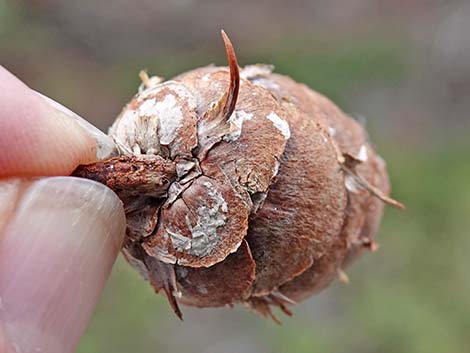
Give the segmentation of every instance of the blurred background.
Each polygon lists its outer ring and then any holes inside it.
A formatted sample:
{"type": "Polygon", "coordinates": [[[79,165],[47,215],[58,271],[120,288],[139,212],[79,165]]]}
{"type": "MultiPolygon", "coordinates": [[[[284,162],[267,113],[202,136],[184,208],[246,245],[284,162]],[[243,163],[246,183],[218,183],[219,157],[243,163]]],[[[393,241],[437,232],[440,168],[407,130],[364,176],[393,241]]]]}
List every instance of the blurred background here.
{"type": "Polygon", "coordinates": [[[139,69],[147,68],[150,73],[169,78],[185,70],[212,63],[225,65],[224,49],[218,32],[222,27],[230,34],[241,65],[259,62],[275,64],[277,72],[287,74],[329,96],[344,110],[367,124],[372,140],[388,163],[395,197],[407,205],[406,213],[388,208],[378,238],[381,247],[377,253],[366,255],[348,269],[350,285],[335,283],[327,290],[294,308],[294,318],[283,318],[282,327],[254,316],[242,308],[201,310],[183,307],[185,322],[178,322],[162,296],[156,296],[150,287],[121,259],[117,262],[108,285],[86,334],[81,341],[78,352],[157,352],[161,353],[306,352],[468,352],[470,328],[470,115],[470,3],[466,1],[373,0],[323,1],[306,0],[268,1],[169,0],[63,1],[46,0],[20,1],[0,0],[0,62],[32,87],[69,107],[105,131],[122,107],[137,90],[139,69]]]}

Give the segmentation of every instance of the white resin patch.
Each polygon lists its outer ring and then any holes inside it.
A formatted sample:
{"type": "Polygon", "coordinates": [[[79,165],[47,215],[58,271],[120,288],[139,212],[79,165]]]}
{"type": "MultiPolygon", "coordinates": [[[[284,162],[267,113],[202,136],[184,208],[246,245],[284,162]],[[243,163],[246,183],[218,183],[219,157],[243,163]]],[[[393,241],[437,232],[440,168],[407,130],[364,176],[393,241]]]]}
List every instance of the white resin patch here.
{"type": "Polygon", "coordinates": [[[159,129],[158,133],[160,138],[160,144],[167,144],[171,143],[174,139],[178,128],[182,125],[183,117],[182,112],[180,107],[176,105],[177,101],[174,95],[170,94],[165,97],[164,100],[156,104],[155,108],[159,117],[159,129]]]}
{"type": "Polygon", "coordinates": [[[250,79],[255,78],[261,76],[267,76],[271,74],[274,69],[274,66],[270,65],[262,64],[256,64],[254,65],[248,65],[243,68],[240,72],[240,77],[250,80],[250,79]]]}
{"type": "Polygon", "coordinates": [[[368,157],[368,152],[367,147],[366,145],[362,145],[360,148],[359,152],[356,158],[360,161],[364,162],[367,161],[368,157]]]}
{"type": "Polygon", "coordinates": [[[165,145],[174,144],[173,149],[177,150],[177,144],[182,142],[178,140],[178,132],[184,123],[183,108],[193,112],[197,106],[195,98],[186,86],[175,81],[168,81],[146,89],[141,93],[136,95],[133,102],[125,108],[123,112],[111,127],[109,133],[114,140],[120,152],[126,155],[157,154],[161,153],[161,144],[165,145]],[[136,108],[131,110],[131,106],[136,108]]]}
{"type": "MultiPolygon", "coordinates": [[[[141,106],[145,106],[148,101],[152,102],[154,104],[155,100],[155,96],[159,94],[163,90],[167,90],[173,93],[168,94],[162,102],[166,100],[168,95],[172,95],[176,102],[177,101],[185,102],[190,110],[196,109],[197,105],[196,99],[186,86],[178,82],[170,80],[149,88],[144,91],[136,96],[137,101],[140,102],[145,101],[141,106]]],[[[151,103],[147,103],[151,110],[151,103]]],[[[144,107],[144,110],[148,107],[144,107]]]]}
{"type": "Polygon", "coordinates": [[[336,134],[336,129],[333,127],[328,127],[328,131],[331,136],[334,137],[336,134]]]}
{"type": "Polygon", "coordinates": [[[278,129],[286,139],[290,139],[290,129],[288,123],[284,120],[279,117],[276,113],[272,112],[265,117],[273,123],[274,127],[278,129]]]}
{"type": "Polygon", "coordinates": [[[271,177],[275,177],[278,173],[280,165],[280,163],[278,159],[276,157],[273,170],[273,176],[271,177]]]}
{"type": "Polygon", "coordinates": [[[156,101],[156,98],[151,98],[145,101],[139,108],[139,115],[153,117],[153,116],[157,117],[159,122],[158,130],[159,140],[160,144],[166,145],[170,143],[174,140],[176,133],[182,122],[183,118],[181,107],[177,105],[177,99],[173,94],[169,94],[161,101],[156,101]]]}
{"type": "Polygon", "coordinates": [[[125,149],[131,151],[136,140],[136,124],[137,112],[133,110],[126,110],[113,125],[110,129],[110,133],[114,138],[118,146],[120,145],[125,147],[125,149]]]}
{"type": "Polygon", "coordinates": [[[244,112],[246,111],[240,110],[242,111],[235,111],[230,117],[228,121],[229,121],[230,125],[230,133],[226,134],[223,139],[226,141],[234,141],[238,139],[241,135],[243,125],[244,121],[253,119],[253,114],[249,113],[244,112]]]}
{"type": "Polygon", "coordinates": [[[270,91],[277,91],[281,88],[280,87],[277,83],[273,81],[268,78],[262,77],[257,77],[259,78],[255,78],[252,82],[257,85],[260,86],[261,86],[269,90],[270,91]]]}
{"type": "Polygon", "coordinates": [[[349,175],[346,175],[344,180],[346,189],[351,192],[356,194],[360,193],[363,189],[356,181],[353,176],[349,175]]]}
{"type": "Polygon", "coordinates": [[[174,232],[168,229],[166,229],[167,234],[170,236],[173,246],[176,250],[181,252],[185,252],[191,249],[191,239],[184,236],[176,232],[174,232]]]}
{"type": "Polygon", "coordinates": [[[154,97],[143,102],[140,106],[138,110],[139,115],[147,116],[151,116],[154,115],[154,107],[156,103],[156,99],[154,97]]]}
{"type": "Polygon", "coordinates": [[[211,252],[218,242],[218,236],[216,230],[225,224],[226,218],[225,213],[228,213],[228,206],[220,192],[218,192],[210,182],[206,182],[203,184],[208,190],[208,194],[213,202],[212,207],[204,206],[199,207],[197,211],[198,215],[198,219],[196,225],[190,228],[192,235],[192,239],[190,253],[197,256],[204,256],[211,252]]]}
{"type": "Polygon", "coordinates": [[[189,217],[186,215],[186,222],[193,238],[188,238],[176,232],[166,229],[166,233],[168,234],[172,241],[174,248],[178,251],[201,257],[208,255],[219,242],[219,238],[217,234],[217,228],[225,225],[228,208],[227,204],[221,193],[209,182],[202,183],[208,190],[208,195],[212,200],[212,207],[206,205],[200,206],[197,210],[198,218],[194,228],[190,223],[189,217]]]}

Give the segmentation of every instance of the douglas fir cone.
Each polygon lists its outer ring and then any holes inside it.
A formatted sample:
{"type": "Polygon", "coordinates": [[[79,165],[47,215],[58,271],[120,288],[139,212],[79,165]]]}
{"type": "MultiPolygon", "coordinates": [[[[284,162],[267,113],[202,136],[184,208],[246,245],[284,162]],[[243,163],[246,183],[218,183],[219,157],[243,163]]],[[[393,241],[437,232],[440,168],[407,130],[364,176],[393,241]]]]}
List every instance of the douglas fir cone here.
{"type": "Polygon", "coordinates": [[[176,314],[181,317],[177,302],[198,307],[216,307],[241,303],[262,315],[273,317],[271,307],[278,307],[289,315],[288,306],[323,289],[336,277],[347,280],[342,268],[364,250],[373,250],[378,246],[372,239],[378,228],[383,210],[383,202],[402,207],[398,202],[388,198],[390,188],[384,161],[372,149],[365,129],[325,97],[288,77],[272,73],[272,66],[252,65],[239,69],[233,48],[227,36],[222,31],[229,67],[208,66],[184,73],[169,81],[141,74],[143,83],[138,93],[123,110],[108,132],[117,146],[116,158],[80,167],[73,174],[104,183],[118,194],[124,205],[127,218],[127,235],[122,251],[127,260],[150,282],[157,292],[164,291],[176,314]]]}

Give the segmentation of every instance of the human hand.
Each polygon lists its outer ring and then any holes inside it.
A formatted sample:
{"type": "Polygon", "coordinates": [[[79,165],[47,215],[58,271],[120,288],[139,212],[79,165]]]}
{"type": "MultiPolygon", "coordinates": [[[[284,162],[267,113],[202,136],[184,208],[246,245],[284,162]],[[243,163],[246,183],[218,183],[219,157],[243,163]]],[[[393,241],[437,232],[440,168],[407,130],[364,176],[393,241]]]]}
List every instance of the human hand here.
{"type": "Polygon", "coordinates": [[[106,136],[71,112],[33,91],[0,66],[0,352],[11,353],[35,352],[62,353],[73,352],[81,335],[85,330],[120,248],[125,233],[125,215],[119,199],[111,190],[102,185],[89,180],[67,177],[79,164],[90,163],[105,157],[112,150],[112,143],[106,136]]]}

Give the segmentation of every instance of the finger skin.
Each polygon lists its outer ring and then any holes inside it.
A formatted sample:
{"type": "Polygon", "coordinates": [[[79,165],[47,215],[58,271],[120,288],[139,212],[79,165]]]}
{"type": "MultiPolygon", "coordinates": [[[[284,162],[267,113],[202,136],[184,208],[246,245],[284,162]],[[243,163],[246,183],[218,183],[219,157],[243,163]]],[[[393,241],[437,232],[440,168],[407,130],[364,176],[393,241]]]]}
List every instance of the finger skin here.
{"type": "MultiPolygon", "coordinates": [[[[80,164],[90,163],[97,160],[98,148],[95,136],[88,131],[86,126],[79,122],[75,114],[65,109],[58,109],[60,105],[52,103],[28,87],[0,65],[0,178],[16,176],[35,176],[68,175],[80,164]]],[[[109,139],[101,132],[101,136],[109,143],[109,139]]]]}
{"type": "Polygon", "coordinates": [[[0,182],[0,201],[15,205],[13,209],[0,210],[0,224],[4,224],[0,232],[0,347],[2,351],[66,353],[73,352],[86,327],[121,246],[125,231],[125,217],[121,202],[112,191],[100,184],[88,180],[68,177],[52,177],[29,182],[14,180],[0,182]]]}

